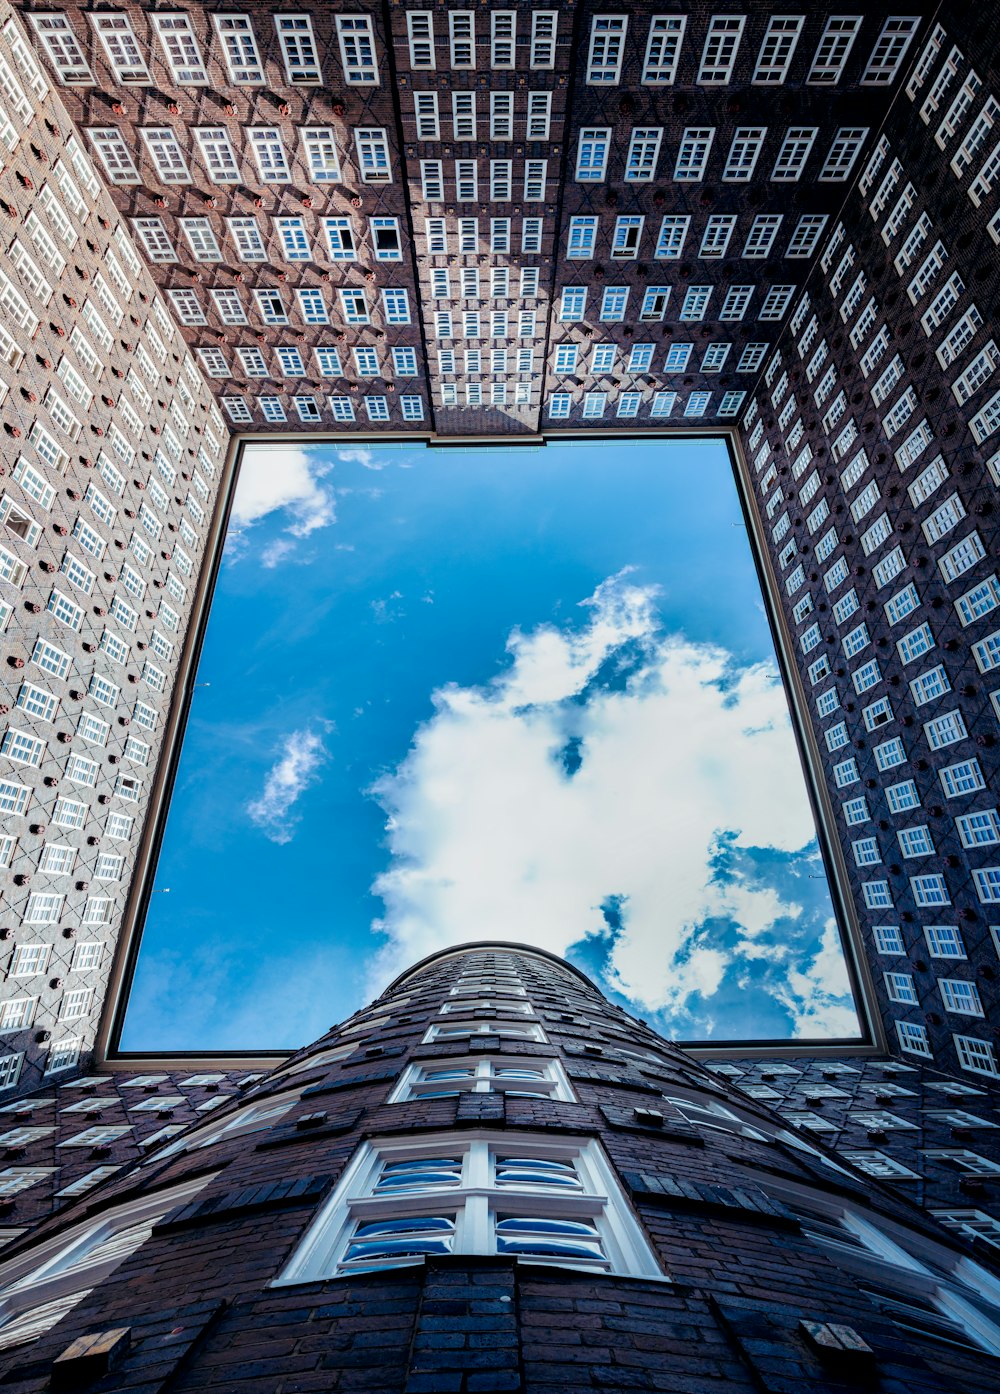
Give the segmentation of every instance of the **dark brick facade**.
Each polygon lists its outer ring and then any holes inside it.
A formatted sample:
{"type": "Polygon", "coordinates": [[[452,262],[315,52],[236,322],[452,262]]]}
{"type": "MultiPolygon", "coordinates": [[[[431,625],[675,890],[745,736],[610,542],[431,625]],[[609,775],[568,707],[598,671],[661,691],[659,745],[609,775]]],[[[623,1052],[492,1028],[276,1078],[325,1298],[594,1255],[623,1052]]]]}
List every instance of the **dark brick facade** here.
{"type": "Polygon", "coordinates": [[[1000,231],[990,186],[989,78],[978,92],[974,54],[996,52],[996,16],[964,9],[943,15],[918,66],[858,169],[858,179],[777,345],[739,430],[766,542],[816,738],[816,751],[842,840],[844,861],[891,1050],[900,1049],[899,1029],[913,1028],[908,1058],[932,1057],[947,1069],[996,1073],[997,873],[996,754],[1000,701],[995,680],[998,606],[996,501],[1000,466],[993,426],[1000,231]],[[955,1045],[956,1034],[981,1043],[978,1064],[955,1045]],[[954,980],[973,998],[961,1011],[947,995],[954,980]],[[968,118],[954,114],[966,91],[968,118]],[[984,377],[964,378],[977,362],[984,377]],[[940,925],[948,942],[933,942],[940,925]]]}
{"type": "MultiPolygon", "coordinates": [[[[826,10],[802,15],[786,69],[773,7],[484,7],[461,13],[451,40],[447,8],[412,12],[432,19],[434,66],[398,3],[294,12],[312,15],[321,81],[287,72],[271,7],[245,10],[260,52],[261,80],[233,81],[212,12],[140,10],[0,13],[3,227],[4,1099],[86,1068],[133,872],[153,832],[145,816],[185,700],[185,630],[208,584],[230,433],[474,436],[481,439],[559,431],[729,432],[784,654],[793,654],[807,760],[838,841],[829,850],[857,920],[859,981],[885,1024],[888,1047],[927,1080],[931,1065],[989,1089],[997,1071],[996,16],[967,5],[897,17],[898,65],[883,32],[890,6],[867,7],[838,58],[826,10]],[[341,21],[370,20],[377,84],[345,69],[341,21]],[[154,26],[189,18],[198,61],[172,69],[154,26]],[[133,24],[138,50],[117,77],[98,23],[133,24]],[[59,82],[51,56],[75,34],[83,66],[59,82]],[[331,244],[322,219],[347,219],[355,250],[331,244]],[[340,172],[299,131],[331,132],[340,172]],[[256,292],[280,295],[289,324],[270,323],[256,292]],[[685,21],[676,69],[661,21],[685,21]],[[627,167],[641,133],[656,150],[649,168],[627,167]],[[342,291],[365,297],[367,322],[351,323],[342,291]],[[227,219],[255,219],[260,257],[227,219]],[[248,415],[223,420],[216,398],[241,397],[248,415]],[[474,15],[475,47],[465,60],[461,15],[474,15]],[[316,350],[339,354],[343,372],[321,372],[316,350]],[[586,305],[564,312],[563,289],[586,290],[586,305]],[[739,29],[730,70],[722,21],[739,29]],[[294,404],[313,394],[320,406],[313,422],[294,404]],[[48,610],[63,593],[71,626],[48,610]],[[33,663],[38,642],[63,656],[33,663]],[[604,314],[605,291],[628,293],[604,314]]],[[[904,1095],[903,1115],[920,1124],[872,1147],[926,1176],[927,1204],[955,1206],[975,1181],[931,1180],[951,1127],[904,1095]]],[[[16,1197],[10,1227],[38,1214],[76,1165],[16,1197]]],[[[822,1114],[844,1121],[837,1145],[866,1150],[849,1106],[830,1099],[822,1114]]],[[[24,1156],[32,1164],[56,1146],[47,1133],[24,1156]]],[[[863,1092],[883,1067],[866,1060],[856,1087],[863,1092]]],[[[114,1142],[113,1161],[129,1159],[134,1133],[114,1142]]]]}
{"type": "Polygon", "coordinates": [[[187,623],[198,589],[228,444],[227,429],[183,341],[60,100],[23,38],[9,5],[0,8],[0,100],[8,125],[0,184],[0,225],[3,241],[0,377],[0,623],[3,651],[0,684],[1,875],[0,964],[4,972],[0,1069],[6,1100],[86,1058],[100,1014],[125,901],[143,831],[146,802],[158,765],[187,623]]]}
{"type": "MultiPolygon", "coordinates": [[[[613,1008],[580,975],[536,951],[485,945],[436,956],[404,976],[378,1001],[185,1134],[183,1147],[124,1170],[8,1248],[0,1273],[2,1311],[11,1313],[13,1276],[28,1284],[41,1256],[55,1264],[58,1245],[98,1223],[106,1234],[141,1214],[153,1231],[138,1245],[122,1244],[113,1268],[61,1279],[63,1299],[94,1287],[47,1330],[44,1303],[34,1308],[32,1339],[14,1344],[12,1317],[0,1323],[5,1385],[25,1394],[52,1386],[83,1388],[99,1373],[103,1390],[238,1388],[252,1394],[291,1390],[488,1391],[571,1389],[705,1391],[989,1390],[995,1386],[996,1357],[986,1351],[1000,1313],[989,1297],[993,1274],[963,1241],[932,1223],[914,1203],[851,1168],[829,1165],[826,1150],[785,1129],[780,1116],[613,1008]],[[484,1137],[496,1156],[533,1157],[550,1148],[598,1148],[609,1168],[600,1214],[632,1215],[658,1277],[632,1260],[601,1271],[567,1260],[456,1251],[380,1269],[270,1286],[298,1256],[304,1235],[337,1197],[337,1181],[368,1147],[418,1150],[425,1136],[431,1156],[459,1153],[484,1137]],[[517,1061],[559,1061],[573,1093],[562,1101],[490,1091],[389,1103],[413,1066],[441,1066],[459,1056],[517,1069],[517,1061]],[[279,1097],[291,1106],[255,1130],[208,1139],[206,1131],[279,1097]],[[456,1006],[470,979],[494,976],[492,1008],[456,1006]],[[424,1042],[430,1027],[460,1023],[468,1013],[495,1030],[424,1042]],[[915,1289],[911,1269],[885,1257],[898,1245],[928,1274],[915,1289]],[[535,1040],[504,1034],[528,1025],[535,1040]]],[[[491,1190],[497,1213],[537,1210],[539,1189],[491,1190]]],[[[358,1180],[351,1205],[372,1204],[380,1189],[358,1180]]],[[[447,1211],[449,1186],[430,1176],[447,1211]]]]}

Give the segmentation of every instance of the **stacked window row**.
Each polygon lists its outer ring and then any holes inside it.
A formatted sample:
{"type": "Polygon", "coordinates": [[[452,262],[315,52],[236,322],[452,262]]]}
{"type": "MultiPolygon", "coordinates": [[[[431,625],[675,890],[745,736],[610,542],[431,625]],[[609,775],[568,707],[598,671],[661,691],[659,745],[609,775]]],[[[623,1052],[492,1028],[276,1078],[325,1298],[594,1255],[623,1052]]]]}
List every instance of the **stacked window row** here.
{"type": "Polygon", "coordinates": [[[590,214],[569,217],[565,254],[568,260],[590,260],[601,254],[622,262],[650,255],[656,260],[671,261],[695,257],[707,262],[729,257],[763,261],[774,252],[792,260],[812,257],[829,218],[826,214],[801,214],[793,224],[780,213],[758,213],[737,232],[739,220],[736,214],[709,214],[698,234],[691,236],[692,215],[683,212],[664,215],[646,232],[647,217],[642,214],[617,215],[612,226],[607,218],[590,214]],[[780,234],[789,240],[777,242],[780,234]]]}
{"type": "MultiPolygon", "coordinates": [[[[19,874],[5,897],[18,920],[0,1015],[0,1032],[22,1032],[48,1018],[61,1030],[46,1052],[49,1074],[75,1065],[95,1006],[94,988],[73,979],[56,999],[33,983],[55,969],[72,975],[101,971],[129,861],[129,845],[156,750],[156,729],[183,625],[203,527],[211,505],[225,428],[213,408],[214,430],[194,422],[208,408],[203,379],[189,355],[181,356],[174,323],[147,281],[125,228],[98,214],[101,188],[80,141],[70,135],[47,158],[46,177],[23,208],[0,281],[0,399],[22,378],[17,410],[6,419],[10,443],[7,486],[0,494],[0,628],[23,608],[18,637],[25,659],[13,655],[8,717],[0,734],[0,866],[19,874]],[[69,294],[69,265],[96,236],[103,246],[79,307],[69,294]],[[40,331],[60,292],[75,311],[51,361],[40,331]],[[72,899],[73,943],[47,943],[72,899]],[[156,546],[169,546],[170,567],[152,577],[156,546]],[[131,494],[129,477],[142,449],[149,466],[131,494]],[[34,813],[39,820],[28,840],[17,824],[34,813]],[[73,457],[96,437],[97,458],[73,457]],[[116,718],[132,730],[111,741],[116,718]],[[135,649],[144,651],[136,672],[128,673],[135,649]],[[38,364],[48,376],[40,388],[38,364]]],[[[10,24],[2,31],[8,53],[0,53],[0,86],[14,118],[4,136],[6,148],[16,151],[48,88],[30,49],[10,24]]],[[[22,1053],[4,1055],[0,1068],[5,1085],[17,1083],[22,1053]]]]}
{"type": "MultiPolygon", "coordinates": [[[[919,613],[925,600],[912,581],[902,585],[910,561],[900,544],[890,547],[897,526],[885,508],[881,488],[842,389],[815,313],[805,296],[789,323],[815,408],[824,411],[823,424],[865,558],[870,557],[875,588],[887,598],[867,601],[867,610],[885,609],[874,633],[897,630],[893,640],[914,709],[936,704],[921,731],[930,752],[969,740],[968,720],[953,695],[955,665],[923,659],[938,645],[938,624],[919,613]],[[919,663],[914,677],[905,670],[919,663]]],[[[806,512],[805,529],[817,539],[813,549],[837,626],[853,695],[864,700],[861,715],[866,733],[879,733],[901,716],[889,694],[868,698],[889,678],[884,659],[871,655],[875,640],[854,587],[843,590],[855,569],[846,555],[835,556],[840,541],[825,491],[779,354],[764,373],[770,408],[775,410],[796,491],[786,500],[759,421],[746,423],[771,531],[805,659],[823,643],[822,627],[810,618],[816,602],[805,586],[805,564],[793,566],[799,546],[791,537],[790,504],[806,512]]],[[[910,507],[927,513],[920,526],[926,545],[942,544],[936,559],[942,583],[948,587],[987,559],[987,544],[967,523],[968,505],[952,482],[928,421],[919,419],[919,399],[891,345],[893,336],[841,224],[828,242],[820,264],[858,357],[860,374],[901,473],[920,466],[908,489],[910,507]]],[[[930,218],[913,210],[912,187],[897,211],[890,194],[902,171],[880,172],[891,151],[883,137],[866,167],[859,186],[863,196],[875,189],[870,208],[886,244],[902,239],[894,271],[906,279],[909,302],[925,308],[920,322],[926,336],[935,338],[938,365],[949,369],[975,340],[983,319],[974,304],[952,321],[965,289],[957,272],[944,279],[947,250],[934,236],[930,218]]],[[[919,811],[928,792],[911,779],[892,780],[894,770],[919,757],[897,735],[872,747],[890,817],[909,823],[896,829],[893,855],[915,864],[908,879],[915,906],[924,910],[952,904],[945,874],[918,867],[920,859],[944,855],[919,811]]],[[[993,574],[951,596],[960,626],[971,630],[973,657],[982,673],[994,666],[995,636],[978,637],[976,626],[1000,605],[1000,585],[993,574]]],[[[844,798],[841,809],[854,862],[861,872],[882,862],[884,849],[876,835],[851,836],[881,814],[865,795],[844,798]]],[[[954,814],[954,827],[964,850],[980,850],[1000,842],[998,811],[974,799],[974,811],[954,814]]],[[[846,720],[836,720],[823,733],[838,790],[861,782],[856,759],[836,756],[850,742],[846,720]]],[[[967,757],[936,771],[948,800],[986,789],[978,758],[967,757]]],[[[842,691],[826,681],[833,671],[827,652],[807,663],[819,719],[838,717],[842,691]]],[[[956,403],[967,403],[994,372],[996,353],[991,341],[950,384],[956,403]]],[[[995,1073],[993,1046],[956,1032],[953,1043],[963,1068],[995,1073]]],[[[1000,866],[973,867],[971,881],[982,905],[1000,901],[1000,866]]],[[[930,1055],[927,1028],[917,1023],[897,1022],[902,1048],[930,1055]]],[[[893,905],[888,881],[862,881],[864,905],[875,912],[893,905]]],[[[957,926],[925,926],[929,939],[939,935],[962,944],[957,926]]],[[[974,439],[985,439],[981,412],[969,423],[974,439]]],[[[993,484],[1000,483],[999,456],[990,465],[993,484]]],[[[991,695],[1000,720],[1000,691],[991,695]]]]}

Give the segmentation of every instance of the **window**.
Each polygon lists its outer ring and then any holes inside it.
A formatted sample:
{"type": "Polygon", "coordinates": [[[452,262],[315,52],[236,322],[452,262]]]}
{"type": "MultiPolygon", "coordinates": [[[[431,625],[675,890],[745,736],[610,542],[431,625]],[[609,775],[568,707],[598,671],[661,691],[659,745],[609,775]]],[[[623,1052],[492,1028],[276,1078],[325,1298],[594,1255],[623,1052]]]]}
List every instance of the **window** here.
{"type": "Polygon", "coordinates": [[[711,215],[707,221],[698,255],[703,258],[712,259],[724,256],[736,222],[736,215],[711,215]]]}
{"type": "Polygon", "coordinates": [[[84,49],[66,16],[58,14],[41,14],[30,18],[50,60],[62,83],[67,86],[93,85],[96,79],[87,61],[84,49]]]}
{"type": "Polygon", "coordinates": [[[259,178],[265,183],[280,183],[287,182],[292,178],[283,143],[281,129],[276,127],[247,127],[252,153],[258,166],[259,178]]]}
{"type": "Polygon", "coordinates": [[[662,127],[636,127],[632,132],[626,160],[625,177],[626,182],[649,182],[655,178],[656,168],[663,132],[662,127]]]}
{"type": "Polygon", "coordinates": [[[512,69],[515,65],[516,11],[494,11],[491,15],[491,68],[496,69],[512,69]]]}
{"type": "Polygon", "coordinates": [[[580,132],[575,177],[578,182],[604,182],[606,175],[611,132],[610,128],[584,128],[580,132]]]}
{"type": "Polygon", "coordinates": [[[856,128],[840,127],[837,132],[823,165],[817,177],[821,181],[843,182],[849,178],[868,133],[868,128],[856,128]]]}
{"type": "Polygon", "coordinates": [[[959,1062],[962,1068],[977,1073],[995,1077],[1000,1074],[993,1046],[987,1041],[956,1034],[953,1038],[959,1062]]]}
{"type": "MultiPolygon", "coordinates": [[[[147,1240],[155,1225],[173,1208],[190,1202],[211,1178],[205,1176],[104,1210],[96,1217],[83,1220],[53,1237],[34,1244],[0,1266],[0,1348],[7,1349],[29,1342],[44,1334],[147,1240]]],[[[127,1126],[91,1128],[73,1140],[75,1146],[96,1146],[130,1133],[127,1126]]],[[[57,1043],[50,1049],[50,1074],[52,1058],[64,1043],[57,1043]]]]}
{"type": "Polygon", "coordinates": [[[236,14],[214,14],[212,18],[221,41],[230,80],[236,85],[258,85],[264,83],[264,70],[252,24],[249,16],[236,14]]]}
{"type": "Polygon", "coordinates": [[[249,262],[267,260],[267,251],[255,218],[251,217],[227,218],[227,224],[238,254],[241,260],[249,262]]]}
{"type": "Polygon", "coordinates": [[[681,256],[690,221],[689,215],[667,215],[662,219],[655,255],[659,259],[676,259],[681,256]]]}
{"type": "Polygon", "coordinates": [[[905,952],[905,946],[898,926],[873,926],[872,933],[874,937],[876,950],[879,954],[888,955],[901,954],[905,952]]]}
{"type": "Polygon", "coordinates": [[[600,316],[601,322],[621,322],[625,317],[625,312],[629,295],[629,287],[607,286],[603,292],[600,316]]]}
{"type": "Polygon", "coordinates": [[[894,81],[921,21],[918,17],[893,17],[886,19],[861,79],[862,85],[889,85],[894,81]]]}
{"type": "Polygon", "coordinates": [[[464,1057],[451,1060],[446,1059],[409,1066],[390,1096],[389,1102],[404,1102],[415,1098],[438,1097],[452,1097],[464,1092],[487,1092],[506,1093],[521,1097],[546,1098],[572,1100],[574,1096],[559,1062],[554,1060],[535,1060],[528,1057],[464,1057]]]}
{"type": "Polygon", "coordinates": [[[624,41],[628,23],[627,17],[597,15],[592,17],[586,79],[587,85],[617,85],[620,81],[624,50],[624,41]]]}
{"type": "Polygon", "coordinates": [[[322,76],[318,60],[318,53],[311,18],[305,15],[275,16],[274,20],[284,64],[286,79],[291,84],[317,84],[321,82],[322,76]]]}
{"type": "Polygon", "coordinates": [[[88,14],[88,19],[95,28],[108,61],[111,65],[117,82],[125,84],[150,84],[152,79],[142,56],[141,50],[129,18],[125,14],[117,13],[88,14]]]}
{"type": "Polygon", "coordinates": [[[343,67],[344,82],[349,86],[376,86],[379,80],[378,65],[375,61],[375,37],[369,15],[354,15],[339,14],[336,18],[336,27],[340,48],[340,61],[343,67]]]}
{"type": "Polygon", "coordinates": [[[786,80],[796,46],[804,24],[804,16],[771,16],[760,47],[752,82],[758,85],[780,85],[786,80]]]}
{"type": "Polygon", "coordinates": [[[141,179],[130,149],[118,127],[87,128],[87,134],[112,184],[140,184],[141,179]]]}
{"type": "Polygon", "coordinates": [[[766,127],[737,127],[735,131],[722,176],[724,182],[747,182],[751,179],[762,148],[766,132],[766,127]]]}
{"type": "Polygon", "coordinates": [[[713,289],[711,285],[697,286],[689,286],[685,295],[679,316],[680,320],[685,321],[700,320],[705,318],[713,289]]]}
{"type": "MultiPolygon", "coordinates": [[[[392,181],[388,142],[386,131],[382,128],[356,128],[354,133],[358,168],[364,183],[388,183],[392,181]]],[[[441,197],[439,193],[428,197],[441,197]]],[[[338,23],[344,18],[339,16],[338,23]]]]}
{"type": "Polygon", "coordinates": [[[849,55],[862,23],[862,16],[847,16],[835,15],[828,19],[816,51],[807,79],[810,84],[836,85],[842,75],[849,55]]]}
{"type": "Polygon", "coordinates": [[[895,1025],[901,1050],[905,1052],[929,1058],[932,1056],[926,1029],[921,1025],[915,1023],[900,1021],[896,1021],[895,1025]]]}
{"type": "Polygon", "coordinates": [[[282,1285],[418,1261],[425,1255],[471,1252],[504,1254],[596,1272],[626,1273],[649,1278],[662,1276],[622,1197],[616,1181],[597,1143],[565,1139],[555,1142],[528,1134],[519,1141],[517,1158],[509,1155],[510,1141],[501,1135],[444,1135],[412,1144],[388,1138],[363,1145],[278,1281],[282,1285]],[[558,1209],[551,1205],[558,1193],[558,1209]]]}
{"type": "Polygon", "coordinates": [[[678,151],[673,178],[677,182],[699,182],[703,179],[708,158],[715,135],[715,128],[695,128],[687,127],[683,132],[678,151]]]}
{"type": "Polygon", "coordinates": [[[552,69],[555,65],[555,49],[558,15],[556,11],[533,11],[532,18],[531,43],[529,64],[532,69],[552,69]]]}
{"type": "Polygon", "coordinates": [[[171,127],[147,127],[140,130],[149,155],[155,165],[158,176],[165,184],[183,184],[190,183],[191,179],[183,149],[177,136],[171,127]]]}
{"type": "Polygon", "coordinates": [[[208,80],[207,73],[190,19],[186,14],[152,15],[152,22],[158,34],[173,80],[179,84],[195,85],[206,84],[208,80]]]}
{"type": "Polygon", "coordinates": [[[796,286],[772,286],[767,292],[757,318],[762,321],[776,321],[782,319],[795,293],[796,286]]]}
{"type": "Polygon", "coordinates": [[[701,85],[722,85],[730,82],[746,20],[745,16],[739,15],[728,16],[716,15],[710,19],[701,58],[697,81],[701,85]]]}
{"type": "Polygon", "coordinates": [[[783,219],[781,214],[760,214],[755,217],[744,246],[742,254],[745,258],[756,259],[766,258],[770,252],[783,219]]]}

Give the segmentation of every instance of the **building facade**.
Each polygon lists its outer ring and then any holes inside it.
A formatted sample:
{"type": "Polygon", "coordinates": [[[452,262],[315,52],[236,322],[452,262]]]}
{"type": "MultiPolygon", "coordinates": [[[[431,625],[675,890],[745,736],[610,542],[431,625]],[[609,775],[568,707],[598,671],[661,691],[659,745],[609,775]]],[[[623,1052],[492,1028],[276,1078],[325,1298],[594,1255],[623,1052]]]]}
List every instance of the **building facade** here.
{"type": "Polygon", "coordinates": [[[993,1389],[1000,1350],[1000,1278],[976,1252],[977,1234],[936,1224],[910,1199],[840,1160],[772,1110],[612,1006],[580,973],[548,954],[514,945],[483,944],[437,954],[402,975],[381,998],[148,1153],[91,1188],[66,1195],[56,1216],[8,1246],[0,1266],[0,1354],[4,1383],[18,1390],[167,1388],[186,1391],[356,1388],[390,1392],[602,1390],[940,1391],[993,1389]]]}
{"type": "Polygon", "coordinates": [[[0,0],[0,414],[0,681],[0,877],[0,1090],[14,1106],[4,1162],[11,1232],[45,1215],[54,1195],[103,1167],[132,1165],[153,1132],[181,1125],[238,1085],[248,1065],[190,1071],[155,1061],[138,1086],[91,1054],[109,984],[125,985],[158,807],[169,794],[169,756],[186,707],[196,636],[240,447],[261,438],[491,440],[703,431],[728,437],[824,825],[857,984],[872,1017],[872,1050],[835,1059],[721,1060],[758,1098],[934,1210],[992,1215],[1000,946],[1000,834],[996,790],[1000,710],[996,503],[1000,477],[1000,397],[994,329],[1000,273],[998,19],[986,6],[787,14],[773,6],[448,6],[332,5],[294,11],[9,6],[0,0]],[[84,1074],[107,1081],[82,1094],[108,1135],[72,1146],[77,1121],[62,1097],[84,1074]],[[878,1127],[878,1111],[913,1125],[878,1127]]]}

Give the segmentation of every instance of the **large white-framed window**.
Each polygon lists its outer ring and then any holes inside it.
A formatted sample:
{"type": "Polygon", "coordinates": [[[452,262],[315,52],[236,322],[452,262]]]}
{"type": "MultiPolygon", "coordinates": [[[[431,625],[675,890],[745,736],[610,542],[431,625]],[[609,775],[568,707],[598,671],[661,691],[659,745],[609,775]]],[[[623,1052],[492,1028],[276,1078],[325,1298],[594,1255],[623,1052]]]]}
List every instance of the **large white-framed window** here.
{"type": "Polygon", "coordinates": [[[585,128],[580,132],[575,179],[579,182],[603,182],[606,177],[607,165],[611,133],[611,128],[585,128]]]}
{"type": "Polygon", "coordinates": [[[90,13],[87,17],[97,33],[106,57],[112,68],[116,81],[125,84],[149,84],[152,80],[129,16],[121,12],[114,11],[102,13],[90,13]]]}
{"type": "Polygon", "coordinates": [[[592,19],[586,78],[587,85],[615,86],[620,82],[624,52],[624,44],[629,18],[623,15],[595,15],[592,19]]]}
{"type": "Polygon", "coordinates": [[[699,85],[723,85],[728,83],[731,79],[746,19],[745,15],[715,15],[710,20],[705,39],[697,80],[699,85]]]}
{"type": "Polygon", "coordinates": [[[20,1346],[44,1334],[148,1239],[156,1223],[174,1207],[188,1202],[206,1186],[212,1176],[203,1175],[185,1184],[159,1190],[105,1211],[31,1247],[0,1266],[0,1350],[20,1346]]]}
{"type": "Polygon", "coordinates": [[[492,1035],[546,1043],[546,1037],[540,1025],[529,1022],[475,1018],[470,1020],[438,1023],[431,1025],[424,1038],[424,1043],[443,1040],[451,1040],[492,1035]]]}
{"type": "Polygon", "coordinates": [[[485,1132],[432,1135],[416,1142],[400,1138],[376,1139],[360,1147],[334,1192],[274,1285],[280,1286],[422,1262],[425,1258],[453,1254],[499,1254],[562,1267],[656,1279],[664,1277],[644,1236],[626,1204],[618,1182],[597,1141],[521,1133],[515,1142],[509,1135],[485,1132]]]}
{"type": "Polygon", "coordinates": [[[1000,1354],[1000,1282],[978,1264],[954,1250],[896,1224],[883,1215],[876,1216],[826,1196],[783,1193],[782,1198],[802,1220],[803,1232],[836,1266],[853,1275],[860,1290],[897,1325],[930,1341],[1000,1354]]]}
{"type": "Polygon", "coordinates": [[[525,1097],[571,1101],[575,1098],[560,1062],[555,1059],[536,1059],[518,1056],[478,1056],[429,1060],[411,1064],[395,1086],[387,1102],[392,1103],[430,1097],[453,1097],[461,1093],[502,1093],[525,1097]]]}
{"type": "Polygon", "coordinates": [[[863,21],[863,15],[832,15],[827,21],[815,53],[807,79],[810,84],[835,85],[842,75],[852,48],[863,21]]]}
{"type": "Polygon", "coordinates": [[[258,85],[264,83],[264,69],[250,15],[241,14],[214,14],[212,19],[222,45],[230,81],[237,85],[258,85]]]}

